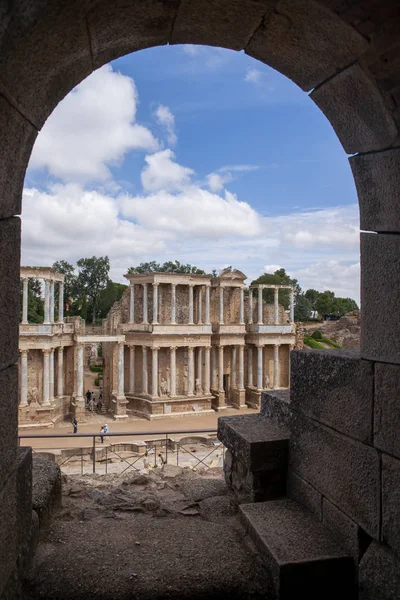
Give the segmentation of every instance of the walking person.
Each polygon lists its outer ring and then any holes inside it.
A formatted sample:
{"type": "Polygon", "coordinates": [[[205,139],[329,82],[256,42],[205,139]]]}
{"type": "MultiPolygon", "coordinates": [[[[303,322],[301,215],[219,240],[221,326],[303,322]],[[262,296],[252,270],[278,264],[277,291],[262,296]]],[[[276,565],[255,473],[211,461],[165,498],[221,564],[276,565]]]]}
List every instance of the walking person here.
{"type": "Polygon", "coordinates": [[[102,411],[102,401],[100,397],[97,403],[97,409],[100,414],[102,411]]]}
{"type": "Polygon", "coordinates": [[[78,431],[78,423],[75,417],[72,419],[73,433],[74,434],[76,434],[78,431]]]}
{"type": "Polygon", "coordinates": [[[90,390],[87,390],[86,395],[85,393],[86,400],[86,402],[88,405],[91,397],[91,393],[90,390]]]}
{"type": "Polygon", "coordinates": [[[104,443],[104,434],[105,436],[108,432],[109,434],[109,429],[108,424],[106,424],[102,426],[100,430],[100,435],[101,443],[104,443]]]}
{"type": "Polygon", "coordinates": [[[101,386],[99,389],[98,395],[98,399],[99,401],[102,400],[103,396],[103,390],[101,386]]]}

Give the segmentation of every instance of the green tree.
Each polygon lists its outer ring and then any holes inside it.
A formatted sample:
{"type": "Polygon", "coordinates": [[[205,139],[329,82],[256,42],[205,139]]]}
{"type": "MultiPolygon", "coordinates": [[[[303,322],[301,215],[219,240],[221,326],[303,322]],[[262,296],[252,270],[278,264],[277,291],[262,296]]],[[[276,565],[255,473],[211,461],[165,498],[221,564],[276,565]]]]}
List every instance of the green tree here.
{"type": "Polygon", "coordinates": [[[105,318],[110,310],[114,303],[120,300],[122,296],[124,291],[128,286],[123,284],[117,283],[109,280],[105,288],[100,292],[98,301],[97,310],[97,314],[98,318],[105,318]]]}
{"type": "Polygon", "coordinates": [[[142,263],[135,267],[130,267],[128,270],[128,274],[143,274],[160,272],[173,273],[193,274],[206,275],[205,271],[195,266],[188,264],[182,264],[176,260],[174,261],[168,261],[161,264],[154,261],[142,263]]]}
{"type": "MultiPolygon", "coordinates": [[[[302,293],[300,285],[298,284],[298,280],[290,277],[283,268],[276,270],[273,274],[269,273],[265,273],[257,279],[252,281],[251,285],[263,284],[286,285],[290,285],[295,287],[295,302],[297,301],[297,297],[302,293]]],[[[290,290],[283,290],[279,292],[279,302],[287,310],[290,304],[290,290]]],[[[263,289],[263,297],[264,301],[270,304],[274,302],[274,289],[263,289]]]]}
{"type": "Polygon", "coordinates": [[[77,276],[75,272],[75,267],[71,264],[65,260],[61,260],[53,263],[52,267],[57,273],[61,273],[65,275],[64,284],[64,297],[73,299],[76,294],[76,290],[77,276]]]}
{"type": "Polygon", "coordinates": [[[314,289],[307,289],[305,293],[305,297],[310,301],[312,308],[313,311],[317,311],[317,302],[319,297],[321,293],[318,291],[314,289]]]}
{"type": "Polygon", "coordinates": [[[305,294],[298,294],[296,300],[295,308],[294,311],[294,315],[295,321],[309,321],[311,317],[312,305],[310,301],[305,294]]]}
{"type": "Polygon", "coordinates": [[[321,316],[329,314],[334,314],[334,309],[335,295],[333,291],[326,290],[320,294],[316,302],[316,309],[321,316]]]}
{"type": "Polygon", "coordinates": [[[96,322],[97,306],[101,292],[106,288],[109,278],[110,263],[107,256],[101,257],[94,256],[90,258],[82,258],[77,261],[77,265],[79,269],[79,273],[77,279],[77,287],[78,295],[82,298],[89,298],[91,306],[92,323],[96,322]]]}

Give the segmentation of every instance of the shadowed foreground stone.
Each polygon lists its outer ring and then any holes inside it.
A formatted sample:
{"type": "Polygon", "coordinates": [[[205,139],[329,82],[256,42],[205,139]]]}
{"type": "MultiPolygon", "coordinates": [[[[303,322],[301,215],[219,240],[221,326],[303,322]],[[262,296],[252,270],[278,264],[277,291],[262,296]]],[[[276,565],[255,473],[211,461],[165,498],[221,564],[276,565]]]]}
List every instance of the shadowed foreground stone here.
{"type": "Polygon", "coordinates": [[[271,419],[273,423],[280,425],[289,426],[290,416],[290,389],[285,390],[277,390],[266,392],[262,392],[261,399],[261,405],[260,414],[271,419]]]}
{"type": "Polygon", "coordinates": [[[327,531],[314,518],[307,510],[289,499],[240,506],[240,514],[250,536],[257,546],[272,573],[276,595],[281,600],[292,600],[296,598],[335,600],[339,598],[348,600],[355,599],[354,572],[352,560],[327,531]]]}
{"type": "Polygon", "coordinates": [[[32,489],[32,500],[33,510],[38,514],[40,525],[40,529],[47,526],[51,516],[52,510],[60,505],[61,499],[61,472],[59,466],[47,460],[39,458],[34,458],[33,463],[32,476],[33,480],[32,489]]]}
{"type": "Polygon", "coordinates": [[[359,600],[393,600],[400,597],[400,561],[386,545],[380,544],[373,541],[359,564],[359,600]]]}
{"type": "Polygon", "coordinates": [[[288,445],[289,433],[286,427],[271,423],[270,419],[258,414],[233,417],[222,417],[218,419],[218,439],[224,444],[227,449],[224,462],[225,479],[229,487],[231,487],[241,502],[256,502],[279,497],[284,495],[288,455],[288,445]]]}

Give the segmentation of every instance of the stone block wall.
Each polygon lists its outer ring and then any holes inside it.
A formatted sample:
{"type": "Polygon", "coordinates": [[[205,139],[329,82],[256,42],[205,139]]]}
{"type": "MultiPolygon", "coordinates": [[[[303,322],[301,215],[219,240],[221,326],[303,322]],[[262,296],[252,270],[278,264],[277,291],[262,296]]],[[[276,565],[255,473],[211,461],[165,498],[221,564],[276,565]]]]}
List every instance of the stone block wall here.
{"type": "Polygon", "coordinates": [[[400,453],[399,432],[400,418],[397,410],[400,388],[400,366],[375,362],[361,358],[358,351],[349,351],[297,351],[292,353],[291,370],[291,435],[289,455],[288,495],[306,506],[335,534],[356,560],[363,591],[361,598],[394,598],[399,596],[373,595],[371,591],[383,577],[390,577],[394,588],[400,590],[400,571],[379,570],[382,561],[396,566],[400,558],[400,453]]]}

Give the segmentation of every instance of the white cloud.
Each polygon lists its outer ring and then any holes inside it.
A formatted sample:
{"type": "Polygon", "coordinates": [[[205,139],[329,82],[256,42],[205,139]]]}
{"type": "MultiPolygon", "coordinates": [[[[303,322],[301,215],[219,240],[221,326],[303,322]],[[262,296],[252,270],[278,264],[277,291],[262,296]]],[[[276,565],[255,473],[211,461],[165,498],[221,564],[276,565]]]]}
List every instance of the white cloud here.
{"type": "Polygon", "coordinates": [[[111,176],[108,166],[120,163],[126,153],[132,150],[154,151],[160,146],[151,131],[135,122],[138,102],[138,95],[133,79],[114,71],[108,64],[92,74],[67,96],[54,111],[39,134],[30,160],[30,169],[46,168],[51,175],[66,181],[108,180],[111,176]]]}
{"type": "Polygon", "coordinates": [[[258,236],[261,232],[261,219],[257,212],[246,203],[238,200],[235,195],[226,191],[224,197],[214,194],[195,185],[191,185],[175,195],[162,190],[156,193],[145,197],[125,198],[121,205],[124,216],[131,217],[142,226],[147,228],[154,227],[158,229],[201,238],[218,238],[226,236],[258,236]]]}
{"type": "Polygon", "coordinates": [[[156,192],[160,190],[172,191],[181,189],[190,183],[190,179],[194,172],[192,169],[183,166],[179,164],[174,160],[175,156],[172,150],[166,149],[151,155],[146,156],[145,160],[147,164],[142,171],[141,176],[141,180],[144,191],[149,192],[156,192]]]}
{"type": "Polygon", "coordinates": [[[177,141],[177,138],[175,130],[175,117],[167,106],[160,104],[157,108],[155,112],[155,116],[158,123],[163,126],[166,130],[168,144],[172,146],[176,145],[177,141]]]}
{"type": "Polygon", "coordinates": [[[233,178],[232,177],[231,173],[222,174],[214,172],[207,175],[207,184],[210,190],[214,192],[218,192],[222,190],[225,184],[231,182],[233,178]]]}
{"type": "Polygon", "coordinates": [[[245,172],[258,170],[260,167],[257,165],[248,165],[246,164],[242,165],[238,164],[240,165],[226,165],[218,169],[217,171],[222,173],[227,172],[245,172]]]}
{"type": "Polygon", "coordinates": [[[262,72],[259,70],[255,68],[248,68],[248,69],[244,78],[245,81],[251,83],[256,84],[260,83],[262,76],[262,72]]]}
{"type": "Polygon", "coordinates": [[[271,274],[278,270],[282,268],[281,265],[275,264],[267,264],[265,265],[264,266],[264,270],[263,272],[271,274]]]}
{"type": "Polygon", "coordinates": [[[290,273],[300,281],[303,290],[311,288],[320,291],[324,291],[329,290],[334,291],[337,296],[342,297],[350,297],[359,302],[359,298],[360,292],[359,288],[360,272],[360,262],[349,263],[345,261],[333,260],[326,260],[328,261],[314,263],[305,268],[296,270],[290,273]]]}

